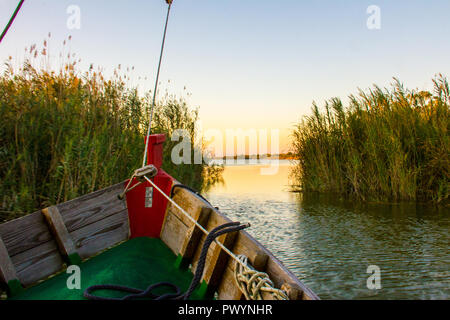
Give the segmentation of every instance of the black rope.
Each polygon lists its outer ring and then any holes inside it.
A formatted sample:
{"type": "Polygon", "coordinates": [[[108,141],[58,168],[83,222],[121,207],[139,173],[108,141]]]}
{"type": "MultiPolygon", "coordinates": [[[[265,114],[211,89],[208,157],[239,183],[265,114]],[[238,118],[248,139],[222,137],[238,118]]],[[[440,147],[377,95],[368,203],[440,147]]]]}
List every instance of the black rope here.
{"type": "Polygon", "coordinates": [[[238,222],[232,222],[217,227],[210,232],[206,238],[199,258],[196,271],[193,278],[190,286],[186,292],[183,296],[183,300],[188,300],[190,296],[200,282],[203,275],[203,271],[206,263],[206,259],[208,250],[212,242],[218,237],[224,234],[238,231],[244,229],[248,227],[248,225],[242,225],[238,222]]]}
{"type": "Polygon", "coordinates": [[[248,227],[248,225],[242,225],[238,222],[231,222],[214,228],[207,236],[202,248],[195,274],[187,291],[183,295],[177,286],[168,282],[162,282],[151,285],[145,290],[116,285],[95,285],[87,288],[84,293],[84,297],[90,300],[128,300],[140,298],[148,298],[156,300],[188,300],[200,282],[203,275],[208,250],[213,241],[218,237],[224,234],[239,231],[248,227]],[[99,297],[91,293],[98,290],[110,290],[126,292],[130,294],[121,298],[99,297]],[[167,287],[174,290],[174,292],[158,295],[152,293],[153,290],[160,287],[167,287]]]}
{"type": "Polygon", "coordinates": [[[84,293],[84,297],[90,300],[129,300],[139,298],[149,298],[157,300],[169,299],[173,297],[178,297],[181,293],[180,289],[176,286],[170,283],[166,282],[161,282],[149,286],[146,290],[142,290],[129,287],[125,286],[115,285],[97,285],[91,286],[86,289],[84,293]],[[105,290],[127,292],[132,294],[119,298],[111,298],[96,296],[91,293],[98,290],[105,290]],[[159,296],[152,293],[153,290],[160,287],[168,287],[174,290],[174,293],[169,293],[159,296]]]}
{"type": "Polygon", "coordinates": [[[13,14],[5,28],[0,36],[0,44],[8,31],[13,22],[21,8],[24,2],[24,0],[21,0],[15,10],[13,14]]]}

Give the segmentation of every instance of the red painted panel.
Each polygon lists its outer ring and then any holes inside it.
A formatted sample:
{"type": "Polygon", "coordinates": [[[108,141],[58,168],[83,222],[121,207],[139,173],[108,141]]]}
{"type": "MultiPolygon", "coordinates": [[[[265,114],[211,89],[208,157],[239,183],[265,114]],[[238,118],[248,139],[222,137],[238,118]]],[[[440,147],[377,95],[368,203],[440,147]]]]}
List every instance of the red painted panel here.
{"type": "MultiPolygon", "coordinates": [[[[152,205],[149,209],[145,207],[146,187],[152,187],[150,183],[146,181],[126,194],[126,199],[129,217],[130,225],[131,238],[148,236],[147,237],[159,238],[167,206],[167,200],[158,190],[154,189],[153,194],[152,205]]],[[[162,164],[162,151],[163,143],[165,139],[165,135],[150,135],[149,140],[148,161],[146,163],[155,165],[158,169],[158,174],[151,180],[165,193],[169,196],[173,182],[173,178],[160,168],[162,164]]],[[[137,184],[136,178],[132,185],[137,184]]]]}
{"type": "Polygon", "coordinates": [[[162,165],[163,155],[163,144],[165,140],[165,135],[163,134],[155,134],[148,137],[149,141],[149,145],[147,153],[147,164],[152,164],[157,168],[159,169],[162,165]]]}

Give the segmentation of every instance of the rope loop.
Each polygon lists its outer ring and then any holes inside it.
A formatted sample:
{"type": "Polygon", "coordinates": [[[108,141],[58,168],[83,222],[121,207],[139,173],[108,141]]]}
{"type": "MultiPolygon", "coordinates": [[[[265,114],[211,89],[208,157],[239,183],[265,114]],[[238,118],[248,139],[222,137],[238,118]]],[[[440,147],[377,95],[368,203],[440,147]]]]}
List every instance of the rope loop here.
{"type": "Polygon", "coordinates": [[[236,260],[234,272],[234,278],[237,285],[247,300],[263,300],[262,292],[270,293],[275,300],[289,300],[287,293],[283,290],[275,288],[267,273],[261,272],[254,269],[248,262],[248,258],[244,255],[239,255],[238,258],[240,262],[239,264],[236,260]]]}

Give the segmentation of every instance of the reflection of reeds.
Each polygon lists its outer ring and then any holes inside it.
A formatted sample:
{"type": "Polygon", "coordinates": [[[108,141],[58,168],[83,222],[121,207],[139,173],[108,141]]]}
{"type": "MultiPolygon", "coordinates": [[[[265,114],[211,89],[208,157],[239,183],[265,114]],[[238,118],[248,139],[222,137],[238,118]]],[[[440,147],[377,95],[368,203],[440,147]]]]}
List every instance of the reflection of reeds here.
{"type": "MultiPolygon", "coordinates": [[[[58,72],[49,69],[47,41],[42,50],[32,46],[26,53],[31,57],[16,71],[12,66],[12,58],[7,62],[4,74],[0,76],[0,221],[53,204],[59,203],[127,179],[132,171],[141,165],[145,130],[148,119],[146,109],[148,105],[147,98],[139,96],[137,90],[128,88],[124,80],[128,75],[119,75],[121,69],[115,71],[115,77],[107,81],[100,71],[91,67],[88,72],[81,74],[75,70],[77,62],[70,53],[62,56],[63,61],[58,72]]],[[[169,128],[175,127],[195,129],[196,112],[191,111],[182,101],[167,97],[158,109],[152,132],[170,133],[169,128]]],[[[201,186],[203,179],[203,165],[174,167],[169,163],[164,167],[180,181],[195,187],[201,186]]],[[[170,158],[170,150],[165,148],[165,159],[170,158]]]]}
{"type": "Polygon", "coordinates": [[[367,92],[360,91],[358,96],[350,96],[350,105],[345,109],[340,99],[334,98],[327,102],[322,112],[315,103],[312,109],[312,115],[304,118],[293,131],[293,147],[300,160],[293,170],[295,181],[306,191],[333,192],[355,196],[363,200],[428,200],[439,203],[447,202],[449,194],[450,142],[448,133],[449,121],[450,92],[447,80],[442,75],[434,79],[434,92],[406,90],[397,79],[391,89],[383,90],[377,87],[367,92]]]}

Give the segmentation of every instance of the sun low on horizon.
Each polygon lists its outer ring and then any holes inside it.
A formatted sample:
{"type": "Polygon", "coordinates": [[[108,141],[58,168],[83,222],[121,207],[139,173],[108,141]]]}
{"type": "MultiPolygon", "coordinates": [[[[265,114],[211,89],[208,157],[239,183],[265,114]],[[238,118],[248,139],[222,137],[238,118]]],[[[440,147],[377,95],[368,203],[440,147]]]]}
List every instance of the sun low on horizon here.
{"type": "MultiPolygon", "coordinates": [[[[321,106],[332,97],[345,98],[375,84],[387,88],[396,76],[410,88],[429,89],[432,85],[431,79],[438,73],[450,73],[446,54],[450,45],[443,40],[450,29],[450,23],[436,25],[450,4],[439,0],[440,7],[407,1],[377,1],[380,12],[380,27],[371,29],[367,27],[373,12],[367,10],[372,4],[367,1],[320,2],[276,1],[229,1],[223,2],[197,1],[178,1],[172,11],[161,72],[160,97],[166,92],[185,98],[192,107],[198,107],[203,129],[253,129],[280,130],[280,151],[288,152],[293,127],[302,117],[309,114],[314,101],[321,106]],[[435,49],[427,50],[432,43],[435,49]],[[419,36],[422,42],[414,41],[419,36]]],[[[105,75],[112,75],[117,66],[132,68],[128,76],[129,85],[139,88],[141,92],[152,91],[159,53],[164,13],[164,1],[61,1],[39,0],[26,2],[0,49],[0,61],[6,61],[10,55],[19,63],[25,58],[24,50],[34,44],[40,45],[50,32],[49,52],[54,58],[66,49],[62,44],[71,34],[70,51],[80,58],[79,70],[88,70],[90,65],[101,67],[105,75]],[[77,12],[80,20],[78,25],[69,25],[77,12]]],[[[0,12],[11,12],[17,1],[5,0],[0,3],[0,12]]],[[[1,15],[0,24],[6,24],[8,16],[1,15]]]]}

